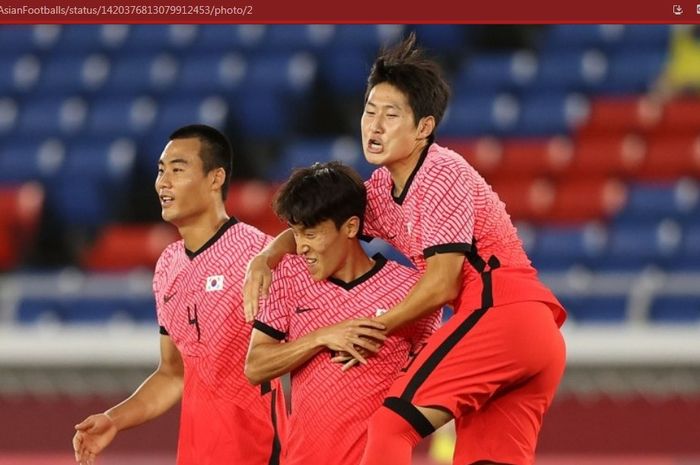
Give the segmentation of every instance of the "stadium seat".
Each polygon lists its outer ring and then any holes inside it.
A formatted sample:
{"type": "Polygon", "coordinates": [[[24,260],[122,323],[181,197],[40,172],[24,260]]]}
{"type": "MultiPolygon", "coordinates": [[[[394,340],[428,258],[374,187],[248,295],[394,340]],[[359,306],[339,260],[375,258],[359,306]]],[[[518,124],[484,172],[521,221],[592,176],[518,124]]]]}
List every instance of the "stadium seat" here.
{"type": "Polygon", "coordinates": [[[276,235],[287,227],[274,213],[272,207],[273,198],[279,186],[275,184],[268,184],[257,181],[248,181],[246,182],[236,182],[232,183],[226,200],[227,211],[243,222],[250,224],[257,227],[268,234],[276,235]]]}
{"type": "Polygon", "coordinates": [[[203,91],[215,93],[234,91],[241,85],[247,71],[247,61],[243,55],[238,53],[203,53],[198,51],[184,57],[181,63],[181,68],[176,87],[179,91],[199,93],[203,91]]]}
{"type": "Polygon", "coordinates": [[[565,296],[560,298],[569,315],[575,322],[591,324],[622,324],[626,322],[627,318],[627,296],[599,296],[583,295],[581,296],[565,296]]]}
{"type": "Polygon", "coordinates": [[[49,57],[43,61],[39,80],[33,92],[37,94],[52,96],[64,96],[92,92],[98,90],[108,77],[110,69],[110,63],[106,55],[96,54],[82,54],[57,54],[49,57]]]}
{"type": "Polygon", "coordinates": [[[335,25],[310,25],[288,24],[286,25],[277,25],[266,28],[265,33],[256,47],[256,52],[267,53],[277,53],[281,52],[290,53],[298,52],[302,51],[313,52],[323,51],[329,44],[335,34],[335,25]]]}
{"type": "Polygon", "coordinates": [[[64,161],[65,151],[64,145],[57,139],[36,140],[18,139],[19,140],[6,142],[0,151],[0,183],[16,184],[21,182],[34,180],[45,181],[53,177],[61,167],[64,161]]]}
{"type": "Polygon", "coordinates": [[[536,267],[540,270],[547,271],[564,271],[574,266],[583,266],[591,269],[596,261],[604,252],[607,241],[607,233],[605,228],[595,223],[590,223],[584,226],[577,225],[564,227],[560,226],[544,226],[537,229],[535,244],[528,254],[536,267]]]}
{"type": "Polygon", "coordinates": [[[539,63],[536,76],[532,83],[533,88],[550,91],[554,90],[570,92],[591,92],[604,80],[608,67],[608,61],[606,55],[595,48],[582,51],[572,51],[544,54],[538,58],[539,63]]]}
{"type": "Polygon", "coordinates": [[[20,265],[21,261],[31,248],[36,235],[44,200],[44,190],[40,184],[32,182],[14,186],[4,186],[0,184],[0,227],[0,270],[4,271],[20,265]]]}
{"type": "Polygon", "coordinates": [[[624,178],[635,177],[644,162],[647,149],[647,145],[644,139],[638,135],[621,133],[613,134],[601,134],[586,136],[575,136],[575,153],[567,175],[575,178],[616,176],[624,178]]]}
{"type": "Polygon", "coordinates": [[[617,216],[617,221],[628,221],[659,220],[665,218],[679,217],[681,214],[680,207],[677,203],[676,184],[667,182],[650,184],[646,183],[635,183],[628,185],[627,194],[627,200],[624,207],[617,216]]]}
{"type": "Polygon", "coordinates": [[[265,36],[268,26],[256,24],[230,25],[217,25],[212,24],[204,26],[200,26],[199,32],[194,40],[193,49],[204,50],[223,53],[240,52],[254,50],[265,36]]]}
{"type": "Polygon", "coordinates": [[[504,141],[503,146],[502,159],[494,176],[505,176],[515,177],[519,175],[528,177],[539,176],[555,176],[566,170],[573,157],[573,147],[566,137],[552,137],[539,139],[512,139],[504,141]]]}
{"type": "Polygon", "coordinates": [[[605,219],[615,214],[624,206],[626,199],[626,189],[624,183],[612,178],[584,178],[570,179],[561,179],[556,188],[556,195],[552,206],[546,216],[547,220],[556,223],[570,224],[587,221],[605,219]]]}
{"type": "Polygon", "coordinates": [[[335,31],[331,41],[328,46],[332,50],[345,50],[349,48],[354,48],[370,55],[374,56],[381,47],[394,43],[400,39],[404,31],[404,25],[345,25],[335,25],[335,31]]]}
{"type": "Polygon", "coordinates": [[[552,92],[540,94],[529,94],[521,100],[521,112],[517,123],[510,135],[530,137],[536,136],[561,135],[566,135],[584,123],[588,117],[589,107],[587,99],[581,94],[567,94],[552,92]]]}
{"type": "Polygon", "coordinates": [[[661,324],[674,324],[683,325],[700,323],[700,295],[664,295],[656,297],[652,303],[649,318],[652,323],[661,324]]]}
{"type": "Polygon", "coordinates": [[[317,66],[315,57],[308,53],[296,53],[291,55],[276,53],[252,56],[248,61],[248,66],[241,86],[248,92],[250,87],[254,87],[259,92],[267,92],[274,91],[296,95],[302,95],[310,90],[315,81],[317,66]]]}
{"type": "Polygon", "coordinates": [[[685,136],[675,135],[660,135],[650,138],[648,142],[648,150],[644,162],[636,176],[639,179],[654,181],[672,181],[684,177],[700,177],[700,136],[695,134],[685,136]]]}
{"type": "Polygon", "coordinates": [[[198,26],[191,24],[179,24],[173,25],[155,24],[138,24],[129,26],[128,32],[123,46],[125,50],[139,50],[162,51],[167,50],[179,52],[186,49],[195,41],[198,31],[198,26]]]}
{"type": "Polygon", "coordinates": [[[326,52],[321,55],[319,70],[319,78],[328,89],[334,94],[343,97],[347,97],[351,96],[354,98],[364,92],[367,84],[367,78],[370,68],[372,56],[354,48],[349,47],[341,49],[335,48],[326,52]]]}
{"type": "Polygon", "coordinates": [[[661,221],[655,220],[641,221],[634,223],[618,223],[610,226],[608,247],[603,258],[598,263],[598,269],[615,271],[620,270],[638,270],[648,266],[653,266],[665,268],[672,263],[675,256],[681,245],[681,233],[678,224],[667,220],[661,221]]]}
{"type": "Polygon", "coordinates": [[[456,93],[475,93],[480,91],[493,92],[515,92],[525,87],[532,82],[537,72],[538,65],[536,57],[530,52],[521,51],[509,53],[482,53],[463,60],[456,74],[453,86],[456,93]]]}
{"type": "Polygon", "coordinates": [[[607,49],[622,40],[625,30],[625,25],[552,25],[548,29],[542,44],[542,49],[547,51],[552,50],[579,50],[593,48],[607,49]]]}
{"type": "Polygon", "coordinates": [[[586,124],[581,130],[580,135],[608,134],[612,135],[646,131],[658,124],[662,114],[662,106],[645,96],[620,96],[622,97],[592,98],[590,116],[586,124]]]}
{"type": "Polygon", "coordinates": [[[658,128],[659,132],[670,135],[678,134],[682,137],[692,134],[697,135],[697,131],[700,126],[700,98],[694,97],[686,97],[674,99],[666,103],[663,108],[663,115],[658,128]]]}
{"type": "Polygon", "coordinates": [[[129,95],[133,96],[151,93],[156,94],[167,91],[176,82],[179,62],[175,57],[167,53],[151,52],[145,52],[138,48],[134,52],[121,54],[112,61],[110,73],[101,91],[106,94],[121,96],[129,95]]]}
{"type": "Polygon", "coordinates": [[[549,217],[549,213],[552,207],[555,195],[555,187],[549,180],[542,178],[527,178],[518,176],[513,178],[502,177],[494,178],[491,182],[491,186],[505,204],[507,211],[514,220],[542,220],[549,217]]]}
{"type": "Polygon", "coordinates": [[[0,54],[0,96],[9,96],[15,94],[19,94],[31,91],[34,87],[39,78],[41,69],[41,63],[38,57],[32,54],[23,54],[10,53],[6,54],[0,54]]]}
{"type": "Polygon", "coordinates": [[[167,245],[178,240],[179,236],[171,226],[161,223],[145,225],[117,224],[108,225],[102,229],[95,243],[86,252],[82,260],[82,264],[86,269],[94,271],[127,271],[131,269],[141,267],[152,270],[158,258],[167,245]]]}
{"type": "Polygon", "coordinates": [[[158,108],[156,102],[148,97],[106,96],[92,100],[88,121],[87,129],[92,136],[117,138],[118,137],[141,137],[150,130],[156,118],[158,108]]]}
{"type": "Polygon", "coordinates": [[[600,92],[605,94],[628,95],[644,93],[650,90],[653,84],[661,72],[666,59],[666,51],[649,50],[634,48],[630,50],[623,49],[609,55],[609,72],[606,78],[599,86],[600,92]]]}
{"type": "Polygon", "coordinates": [[[26,325],[49,324],[55,324],[62,323],[63,313],[63,304],[60,300],[47,298],[22,298],[19,303],[16,311],[15,320],[20,324],[26,325]]]}
{"type": "Polygon", "coordinates": [[[42,25],[4,25],[0,30],[0,54],[9,51],[17,53],[45,52],[51,50],[56,43],[61,33],[61,26],[53,24],[46,24],[42,25]]]}
{"type": "Polygon", "coordinates": [[[84,127],[88,111],[88,105],[86,100],[80,97],[61,97],[48,96],[34,98],[25,101],[20,109],[17,127],[17,134],[24,137],[41,138],[56,136],[68,137],[77,135],[84,127]]]}
{"type": "Polygon", "coordinates": [[[443,120],[437,131],[441,136],[452,137],[466,137],[486,135],[498,135],[507,134],[516,124],[519,119],[520,107],[517,99],[508,94],[496,94],[475,92],[456,96],[450,104],[443,120]]]}

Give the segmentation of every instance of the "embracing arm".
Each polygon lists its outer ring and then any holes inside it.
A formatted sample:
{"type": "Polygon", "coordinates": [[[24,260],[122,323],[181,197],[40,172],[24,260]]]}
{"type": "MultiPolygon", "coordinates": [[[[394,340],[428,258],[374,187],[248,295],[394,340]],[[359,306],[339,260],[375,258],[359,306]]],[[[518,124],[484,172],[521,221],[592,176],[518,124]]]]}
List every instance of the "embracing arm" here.
{"type": "Polygon", "coordinates": [[[282,232],[248,263],[243,288],[244,314],[247,322],[252,322],[259,309],[259,299],[261,295],[265,298],[268,296],[269,289],[271,282],[271,270],[275,268],[286,254],[292,254],[296,253],[296,243],[294,239],[294,234],[290,228],[282,232]]]}
{"type": "Polygon", "coordinates": [[[362,348],[371,352],[376,352],[386,337],[383,333],[384,325],[368,319],[356,319],[342,322],[335,325],[318,329],[296,340],[282,343],[277,339],[257,329],[253,330],[245,366],[245,375],[252,384],[258,384],[278,377],[297,368],[326,348],[335,351],[346,351],[362,363],[366,363],[365,358],[358,352],[358,348],[362,348]]]}
{"type": "Polygon", "coordinates": [[[387,312],[374,319],[385,325],[389,334],[404,325],[420,318],[454,300],[459,294],[462,284],[462,271],[465,255],[456,253],[443,253],[433,255],[426,260],[427,267],[425,272],[408,294],[403,300],[387,312]]]}

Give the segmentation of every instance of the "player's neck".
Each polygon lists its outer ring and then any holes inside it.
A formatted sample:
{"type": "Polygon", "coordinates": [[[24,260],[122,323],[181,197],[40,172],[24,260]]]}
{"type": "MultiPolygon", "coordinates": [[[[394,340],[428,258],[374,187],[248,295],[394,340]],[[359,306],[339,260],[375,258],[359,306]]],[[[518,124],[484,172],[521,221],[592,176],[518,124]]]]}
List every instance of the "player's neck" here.
{"type": "Polygon", "coordinates": [[[190,251],[195,252],[207,243],[229,219],[225,210],[223,208],[209,210],[195,220],[184,223],[177,226],[180,234],[184,241],[185,248],[190,251]]]}
{"type": "Polygon", "coordinates": [[[352,246],[341,269],[334,273],[332,277],[346,283],[349,283],[359,278],[371,270],[374,266],[374,262],[364,251],[358,241],[355,241],[352,246]]]}
{"type": "Polygon", "coordinates": [[[401,195],[409,178],[410,177],[419,161],[427,142],[425,143],[417,144],[409,154],[405,157],[396,161],[387,167],[391,175],[394,186],[394,190],[392,194],[397,197],[401,195]]]}

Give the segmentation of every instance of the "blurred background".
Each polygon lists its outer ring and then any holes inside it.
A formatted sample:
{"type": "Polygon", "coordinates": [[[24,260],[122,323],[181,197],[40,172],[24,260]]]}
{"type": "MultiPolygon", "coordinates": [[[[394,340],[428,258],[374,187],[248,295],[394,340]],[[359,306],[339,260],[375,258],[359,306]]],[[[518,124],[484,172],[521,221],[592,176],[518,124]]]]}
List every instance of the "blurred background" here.
{"type": "MultiPolygon", "coordinates": [[[[560,25],[538,26],[388,25],[35,25],[0,27],[0,465],[72,464],[71,439],[75,422],[124,398],[157,366],[158,332],[151,289],[152,269],[160,252],[178,233],[160,220],[160,209],[153,188],[157,160],[171,130],[196,121],[219,127],[232,139],[235,157],[228,212],[272,234],[283,228],[270,210],[271,196],[293,167],[333,159],[350,164],[367,178],[373,169],[362,158],[359,130],[366,76],[378,48],[416,30],[419,42],[443,64],[454,95],[437,141],[458,151],[484,175],[504,201],[539,272],[567,307],[568,370],[540,437],[538,465],[700,464],[700,150],[700,41],[696,27],[655,25],[560,25]]],[[[172,412],[152,423],[120,435],[104,456],[102,464],[174,464],[178,412],[172,412]]],[[[415,463],[449,463],[450,435],[448,428],[421,446],[415,463]]],[[[406,260],[378,240],[367,246],[397,260],[406,260]]]]}

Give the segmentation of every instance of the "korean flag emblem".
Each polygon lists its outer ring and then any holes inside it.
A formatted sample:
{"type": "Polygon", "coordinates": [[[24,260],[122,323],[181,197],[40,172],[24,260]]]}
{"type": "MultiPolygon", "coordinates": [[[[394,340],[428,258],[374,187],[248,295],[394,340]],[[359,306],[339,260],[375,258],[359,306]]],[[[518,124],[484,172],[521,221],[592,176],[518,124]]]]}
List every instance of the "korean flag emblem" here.
{"type": "Polygon", "coordinates": [[[224,283],[224,275],[216,275],[214,276],[208,276],[206,283],[206,291],[208,292],[219,291],[223,289],[224,283]]]}

